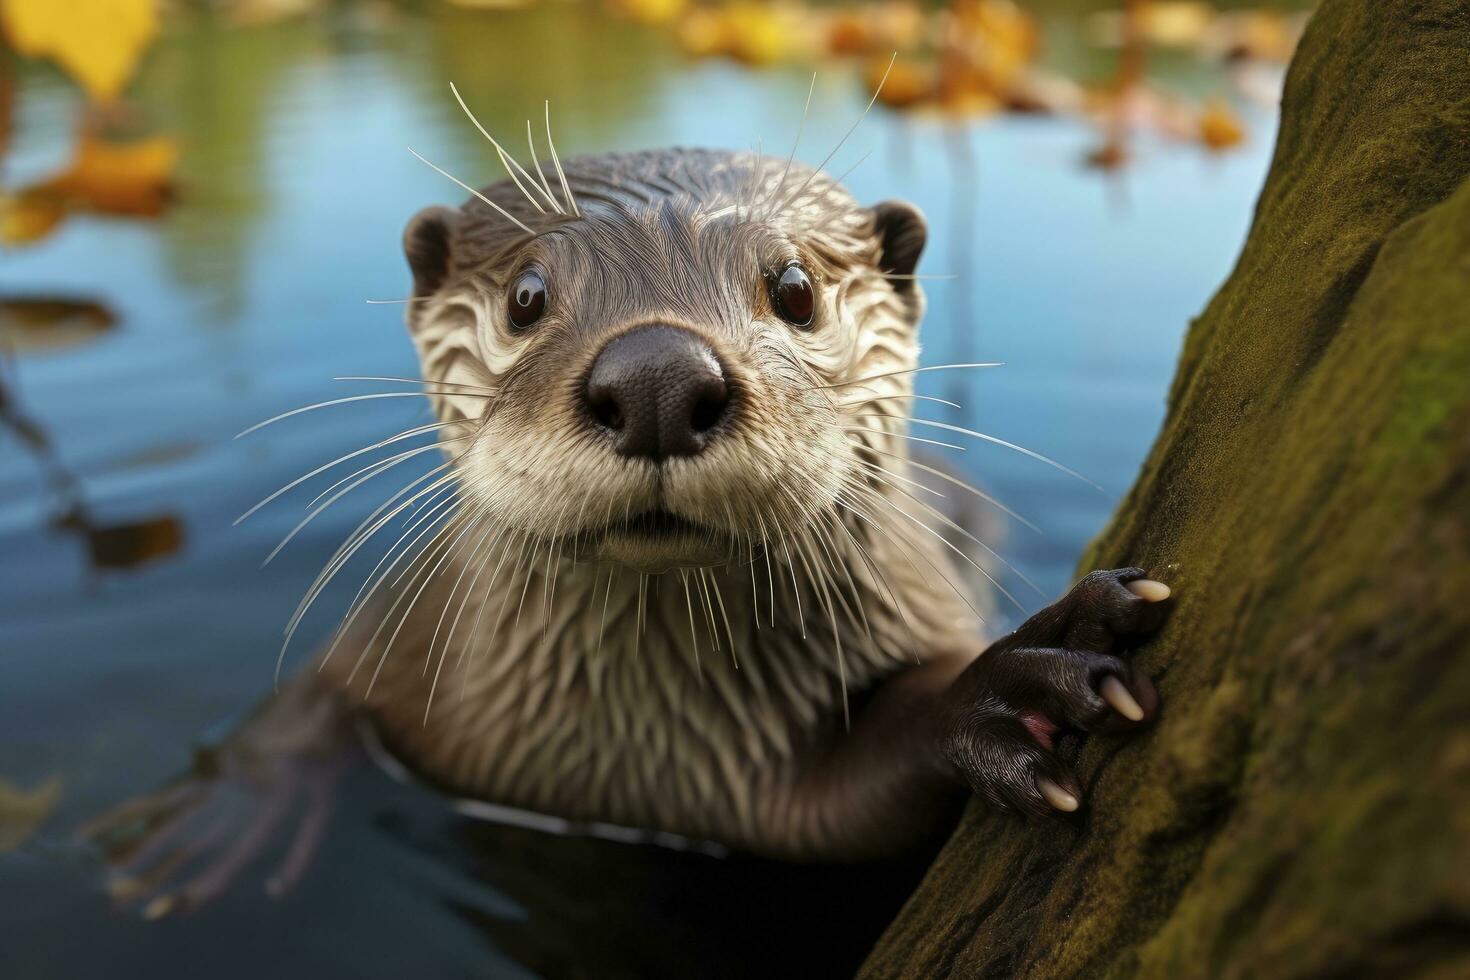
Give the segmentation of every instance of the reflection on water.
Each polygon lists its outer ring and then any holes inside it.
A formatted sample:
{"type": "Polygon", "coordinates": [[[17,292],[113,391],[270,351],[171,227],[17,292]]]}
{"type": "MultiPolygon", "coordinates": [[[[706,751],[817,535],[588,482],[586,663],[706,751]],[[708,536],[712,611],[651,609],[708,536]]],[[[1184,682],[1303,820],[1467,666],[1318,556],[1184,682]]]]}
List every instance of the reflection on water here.
{"type": "MultiPolygon", "coordinates": [[[[416,374],[399,307],[363,304],[408,289],[397,239],[408,215],[457,191],[406,153],[407,144],[469,180],[496,177],[494,153],[462,119],[446,88],[453,79],[491,131],[512,135],[551,98],[562,154],[674,144],[785,148],[794,135],[811,76],[801,67],[752,74],[722,63],[687,64],[653,31],[557,5],[491,15],[436,2],[417,12],[391,5],[331,5],[323,16],[242,30],[194,17],[157,44],[136,87],[143,123],[178,140],[177,201],[157,225],[76,216],[40,244],[0,257],[0,324],[7,350],[0,403],[0,777],[26,788],[60,775],[66,788],[53,819],[19,851],[0,857],[0,931],[30,938],[0,948],[5,976],[163,973],[257,976],[284,963],[321,975],[649,975],[697,962],[700,975],[737,975],[772,955],[801,975],[843,972],[896,901],[913,869],[774,872],[762,863],[563,839],[472,823],[373,772],[348,792],[320,861],[297,893],[268,902],[256,877],[193,917],[150,924],[110,913],[93,864],[67,837],[78,821],[186,767],[193,742],[267,693],[281,626],[322,561],[381,496],[324,513],[262,574],[255,566],[301,516],[290,506],[271,507],[237,529],[230,522],[263,495],[324,461],[424,419],[422,407],[394,398],[310,414],[238,443],[230,436],[263,417],[345,393],[332,376],[416,374]],[[132,570],[97,577],[95,564],[132,570]]],[[[1043,529],[1004,528],[1002,552],[1049,593],[1064,587],[1079,552],[1131,481],[1157,426],[1182,331],[1233,260],[1267,159],[1273,116],[1256,110],[1241,151],[1215,160],[1140,140],[1132,169],[1101,179],[1077,166],[1096,135],[1061,119],[1005,119],[985,126],[875,113],[830,165],[839,173],[870,152],[847,180],[859,199],[911,198],[930,216],[925,361],[1004,360],[1004,370],[923,375],[922,390],[964,404],[925,415],[993,433],[1058,459],[1103,484],[1104,495],[998,446],[975,446],[950,461],[1043,529]]],[[[77,111],[71,89],[49,71],[23,64],[6,181],[44,177],[69,160],[77,111]]],[[[862,92],[843,68],[819,76],[801,156],[819,161],[862,109],[862,92]]],[[[1173,81],[1194,92],[1219,83],[1208,67],[1179,58],[1173,81]]],[[[327,594],[301,635],[320,637],[348,595],[327,594]]]]}

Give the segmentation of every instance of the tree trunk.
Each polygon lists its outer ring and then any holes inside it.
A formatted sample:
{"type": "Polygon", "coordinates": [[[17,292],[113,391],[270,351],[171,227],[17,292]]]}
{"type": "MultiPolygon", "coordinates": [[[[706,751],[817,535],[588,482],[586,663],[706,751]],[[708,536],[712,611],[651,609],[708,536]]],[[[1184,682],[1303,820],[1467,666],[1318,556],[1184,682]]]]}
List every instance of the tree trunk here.
{"type": "Polygon", "coordinates": [[[1470,976],[1470,452],[1470,5],[1461,0],[1325,0],[1310,25],[1288,75],[1278,147],[1238,266],[1188,333],[1164,426],[1135,486],[1080,568],[1142,565],[1175,588],[1176,608],[1164,632],[1137,655],[1160,685],[1165,711],[1153,732],[1132,739],[1095,737],[1071,745],[1087,806],[1075,823],[1040,829],[972,806],[925,880],[870,956],[863,973],[872,977],[1470,976]]]}

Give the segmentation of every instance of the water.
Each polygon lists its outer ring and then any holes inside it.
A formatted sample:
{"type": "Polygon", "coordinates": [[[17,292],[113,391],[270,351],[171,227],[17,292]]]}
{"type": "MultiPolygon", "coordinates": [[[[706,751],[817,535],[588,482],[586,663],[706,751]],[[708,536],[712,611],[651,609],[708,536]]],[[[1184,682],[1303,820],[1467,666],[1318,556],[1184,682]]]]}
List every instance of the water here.
{"type": "MultiPolygon", "coordinates": [[[[447,81],[459,83],[492,129],[511,136],[550,97],[563,153],[676,144],[787,149],[810,79],[800,67],[762,72],[684,61],[654,33],[561,6],[491,17],[431,4],[423,15],[375,5],[246,31],[197,22],[180,26],[151,53],[138,92],[147,122],[183,142],[181,201],[161,223],[75,219],[47,242],[0,259],[0,299],[43,296],[85,301],[64,344],[24,347],[2,374],[9,409],[33,423],[50,447],[39,461],[0,431],[0,777],[23,788],[59,776],[62,800],[37,837],[0,861],[0,970],[5,976],[168,975],[254,976],[288,963],[293,975],[407,976],[652,975],[697,962],[699,974],[740,973],[751,958],[779,949],[786,968],[828,973],[849,969],[906,884],[908,871],[822,874],[486,827],[448,813],[433,797],[369,772],[355,780],[312,875],[283,902],[263,898],[257,874],[201,913],[155,924],[111,911],[93,855],[71,843],[73,827],[102,808],[159,784],[188,765],[193,744],[226,728],[268,690],[280,629],[311,576],[368,505],[331,510],[263,573],[258,562],[301,514],[296,505],[271,508],[238,529],[230,521],[267,492],[325,460],[415,422],[419,408],[396,399],[311,414],[241,442],[234,432],[287,408],[349,393],[333,375],[417,373],[398,307],[365,305],[364,299],[404,296],[409,284],[397,241],[405,219],[425,203],[458,201],[458,190],[411,157],[408,144],[465,178],[494,177],[493,157],[448,97],[447,81]],[[83,527],[55,527],[67,491],[83,503],[83,527]]],[[[1138,166],[1109,178],[1078,166],[1096,136],[1071,121],[1006,119],[972,127],[875,113],[831,165],[838,172],[871,150],[847,181],[859,199],[909,198],[931,217],[931,241],[920,271],[959,277],[930,283],[924,361],[1004,360],[1003,370],[924,375],[919,389],[964,403],[965,411],[924,414],[982,429],[1054,457],[1102,484],[1103,494],[1000,447],[974,446],[954,463],[1044,529],[1005,528],[1003,552],[1050,595],[1066,587],[1079,553],[1131,482],[1157,428],[1183,331],[1233,262],[1264,172],[1275,119],[1263,110],[1248,115],[1249,144],[1222,158],[1143,142],[1138,166]]],[[[8,178],[43,172],[63,158],[71,135],[73,90],[49,72],[25,67],[8,178]]],[[[861,86],[837,66],[819,77],[802,157],[818,161],[862,109],[861,86]]],[[[1174,63],[1177,84],[1200,89],[1222,83],[1205,67],[1174,63]]],[[[310,619],[304,652],[332,623],[310,619]]]]}

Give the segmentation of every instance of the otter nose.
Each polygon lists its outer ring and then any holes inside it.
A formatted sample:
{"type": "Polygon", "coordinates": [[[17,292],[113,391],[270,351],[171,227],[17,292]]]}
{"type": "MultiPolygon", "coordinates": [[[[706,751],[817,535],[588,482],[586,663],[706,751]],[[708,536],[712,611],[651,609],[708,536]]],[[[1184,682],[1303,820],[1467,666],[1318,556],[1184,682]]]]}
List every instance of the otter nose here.
{"type": "Polygon", "coordinates": [[[720,361],[708,345],[688,331],[663,324],[640,327],[614,338],[598,354],[586,383],[585,400],[592,417],[611,435],[616,450],[622,455],[660,461],[670,457],[695,455],[705,448],[729,406],[729,390],[720,361]]]}

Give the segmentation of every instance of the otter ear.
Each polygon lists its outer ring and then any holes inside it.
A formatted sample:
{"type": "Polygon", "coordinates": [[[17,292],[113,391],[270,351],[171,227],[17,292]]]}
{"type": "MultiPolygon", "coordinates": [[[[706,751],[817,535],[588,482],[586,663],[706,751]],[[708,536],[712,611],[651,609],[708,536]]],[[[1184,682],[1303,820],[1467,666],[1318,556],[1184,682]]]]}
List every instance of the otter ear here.
{"type": "Polygon", "coordinates": [[[404,251],[413,276],[415,296],[427,296],[439,288],[448,277],[452,252],[452,240],[460,218],[460,211],[442,206],[431,206],[420,211],[411,218],[404,231],[403,240],[404,251]]]}
{"type": "MultiPolygon", "coordinates": [[[[874,234],[879,240],[881,248],[880,269],[887,274],[906,277],[913,274],[927,240],[927,223],[921,212],[914,206],[902,201],[884,201],[873,206],[874,234]]],[[[893,281],[894,289],[903,294],[913,289],[913,280],[900,278],[893,281]]]]}

